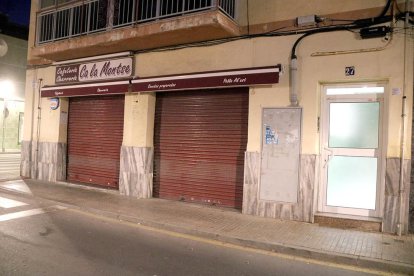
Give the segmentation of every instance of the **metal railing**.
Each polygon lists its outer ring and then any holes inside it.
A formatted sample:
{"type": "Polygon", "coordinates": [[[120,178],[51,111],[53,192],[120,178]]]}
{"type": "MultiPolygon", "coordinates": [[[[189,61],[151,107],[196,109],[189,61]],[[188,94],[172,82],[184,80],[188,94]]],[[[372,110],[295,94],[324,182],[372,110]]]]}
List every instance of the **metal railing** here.
{"type": "Polygon", "coordinates": [[[38,34],[37,39],[38,43],[44,43],[89,33],[104,30],[107,25],[106,2],[103,1],[96,0],[84,3],[82,2],[72,6],[56,10],[46,12],[38,14],[37,27],[38,34]]]}
{"type": "Polygon", "coordinates": [[[40,44],[65,39],[72,37],[129,25],[142,23],[160,19],[179,16],[200,11],[218,9],[231,18],[235,18],[235,0],[92,0],[88,1],[80,1],[68,7],[64,7],[48,11],[40,12],[37,17],[37,43],[40,44]]]}
{"type": "Polygon", "coordinates": [[[235,17],[235,0],[223,0],[219,1],[219,6],[218,4],[219,9],[225,13],[228,16],[234,19],[235,17]]]}

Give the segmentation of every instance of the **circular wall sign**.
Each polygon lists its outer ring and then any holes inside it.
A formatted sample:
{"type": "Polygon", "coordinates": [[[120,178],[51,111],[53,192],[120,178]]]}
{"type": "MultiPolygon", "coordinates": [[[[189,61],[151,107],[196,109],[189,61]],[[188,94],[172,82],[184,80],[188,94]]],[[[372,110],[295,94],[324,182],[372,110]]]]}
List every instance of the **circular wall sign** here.
{"type": "Polygon", "coordinates": [[[50,101],[50,106],[51,110],[55,110],[59,108],[59,102],[60,104],[59,98],[51,98],[50,101]]]}

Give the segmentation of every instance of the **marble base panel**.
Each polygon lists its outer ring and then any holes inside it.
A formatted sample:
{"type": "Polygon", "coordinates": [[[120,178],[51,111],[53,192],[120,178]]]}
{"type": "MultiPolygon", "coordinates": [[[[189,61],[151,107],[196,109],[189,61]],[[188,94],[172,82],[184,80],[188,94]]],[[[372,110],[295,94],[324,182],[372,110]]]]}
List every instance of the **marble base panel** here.
{"type": "Polygon", "coordinates": [[[259,152],[245,152],[245,163],[243,201],[243,206],[242,210],[244,214],[247,214],[280,219],[301,221],[308,222],[312,222],[313,206],[313,198],[316,172],[316,155],[301,155],[300,162],[300,175],[298,201],[296,204],[291,204],[279,202],[273,202],[260,200],[259,196],[260,168],[261,157],[259,152]]]}
{"type": "MultiPolygon", "coordinates": [[[[397,233],[398,229],[399,216],[400,210],[399,190],[400,178],[400,158],[386,158],[386,172],[385,187],[384,208],[383,227],[383,231],[389,233],[397,233]]],[[[402,233],[408,233],[409,213],[409,205],[410,183],[410,174],[411,160],[404,160],[404,193],[402,201],[403,217],[402,229],[402,233]]]]}
{"type": "Polygon", "coordinates": [[[153,149],[146,147],[132,147],[122,146],[121,151],[120,177],[119,188],[120,194],[137,198],[151,198],[153,190],[153,149]]]}
{"type": "MultiPolygon", "coordinates": [[[[412,180],[411,182],[410,192],[409,207],[409,231],[410,233],[414,233],[414,185],[412,180]]],[[[414,162],[412,161],[411,161],[412,163],[414,162]]],[[[412,170],[413,172],[413,167],[412,170]]]]}
{"type": "Polygon", "coordinates": [[[22,177],[31,178],[32,176],[32,168],[33,164],[32,160],[32,145],[31,141],[22,141],[21,148],[21,159],[20,174],[22,177]]]}
{"type": "Polygon", "coordinates": [[[21,176],[36,179],[50,181],[62,181],[66,180],[66,161],[67,147],[65,143],[40,142],[22,141],[22,148],[21,176]]]}

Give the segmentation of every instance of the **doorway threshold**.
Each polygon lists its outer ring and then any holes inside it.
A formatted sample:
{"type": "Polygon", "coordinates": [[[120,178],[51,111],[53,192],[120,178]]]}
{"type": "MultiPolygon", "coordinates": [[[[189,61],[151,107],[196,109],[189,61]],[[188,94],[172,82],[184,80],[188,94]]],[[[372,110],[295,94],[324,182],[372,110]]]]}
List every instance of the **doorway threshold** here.
{"type": "Polygon", "coordinates": [[[370,232],[382,232],[382,219],[374,217],[368,217],[351,215],[347,215],[331,213],[316,213],[313,221],[321,226],[324,226],[343,229],[351,229],[370,232]]]}

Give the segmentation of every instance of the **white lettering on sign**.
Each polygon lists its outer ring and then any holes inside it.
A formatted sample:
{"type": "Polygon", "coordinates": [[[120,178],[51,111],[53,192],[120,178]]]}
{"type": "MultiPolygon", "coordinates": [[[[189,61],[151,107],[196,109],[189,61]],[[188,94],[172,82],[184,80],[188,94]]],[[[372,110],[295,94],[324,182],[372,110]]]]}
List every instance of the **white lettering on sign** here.
{"type": "Polygon", "coordinates": [[[165,89],[169,89],[174,88],[178,85],[176,83],[172,82],[171,83],[161,84],[154,83],[152,84],[148,84],[148,89],[158,89],[160,90],[165,89]]]}
{"type": "Polygon", "coordinates": [[[120,78],[132,76],[132,58],[124,58],[120,59],[105,61],[83,64],[80,65],[79,74],[79,81],[83,82],[84,81],[91,81],[120,78]]]}
{"type": "Polygon", "coordinates": [[[166,84],[160,85],[160,89],[172,88],[176,87],[176,84],[174,83],[168,83],[170,84],[166,84]]]}
{"type": "Polygon", "coordinates": [[[233,82],[236,83],[246,83],[247,79],[248,78],[241,78],[238,77],[234,78],[233,82]]]}
{"type": "Polygon", "coordinates": [[[62,68],[58,68],[57,70],[57,74],[59,75],[63,75],[68,74],[77,73],[77,67],[64,67],[62,68]]]}
{"type": "Polygon", "coordinates": [[[57,96],[62,95],[65,93],[63,92],[55,92],[56,97],[57,96]]]}
{"type": "Polygon", "coordinates": [[[159,85],[157,84],[148,84],[148,89],[158,89],[159,87],[159,85]]]}
{"type": "Polygon", "coordinates": [[[98,92],[107,92],[110,90],[108,88],[104,89],[102,89],[98,88],[97,91],[98,92]]]}
{"type": "Polygon", "coordinates": [[[58,75],[56,78],[56,82],[76,82],[78,80],[77,76],[66,77],[62,77],[58,75]]]}
{"type": "Polygon", "coordinates": [[[223,79],[223,84],[240,84],[245,83],[247,82],[247,78],[246,77],[242,78],[238,77],[230,78],[228,77],[223,79]]]}
{"type": "Polygon", "coordinates": [[[78,66],[65,66],[61,67],[57,67],[56,72],[56,80],[55,78],[56,83],[75,82],[79,81],[78,80],[78,66]]]}

